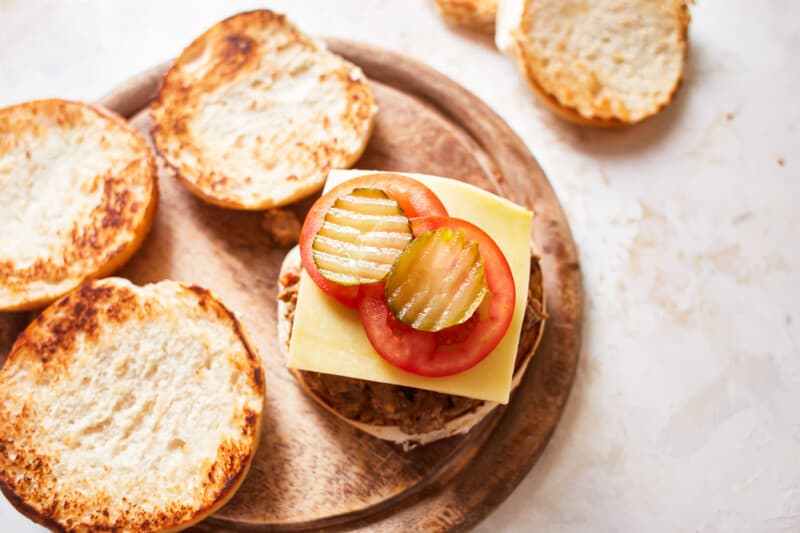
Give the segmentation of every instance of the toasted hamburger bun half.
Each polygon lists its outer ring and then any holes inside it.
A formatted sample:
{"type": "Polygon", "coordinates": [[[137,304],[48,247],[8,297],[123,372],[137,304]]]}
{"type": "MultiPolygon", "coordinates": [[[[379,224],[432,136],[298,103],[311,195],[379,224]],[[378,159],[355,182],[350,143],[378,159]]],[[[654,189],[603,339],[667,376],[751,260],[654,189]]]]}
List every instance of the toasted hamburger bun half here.
{"type": "Polygon", "coordinates": [[[496,37],[498,48],[515,58],[519,67],[533,91],[557,115],[576,124],[595,126],[616,126],[636,123],[656,114],[671,102],[681,83],[688,46],[687,35],[690,18],[686,0],[614,0],[588,3],[577,0],[501,0],[496,37]]]}
{"type": "Polygon", "coordinates": [[[169,281],[138,287],[119,277],[87,282],[43,311],[19,336],[0,374],[0,489],[19,511],[53,531],[179,531],[203,519],[225,504],[244,480],[258,442],[264,394],[263,372],[259,360],[233,314],[205,289],[169,281]]]}
{"type": "MultiPolygon", "coordinates": [[[[469,431],[500,405],[496,403],[454,396],[440,393],[291,369],[292,373],[306,392],[324,409],[351,425],[378,438],[398,444],[406,450],[469,431]],[[381,397],[399,401],[401,406],[410,412],[400,413],[407,419],[398,421],[396,412],[381,406],[381,397]],[[343,407],[339,399],[354,395],[369,396],[368,401],[362,401],[357,408],[343,407]],[[431,421],[430,414],[431,409],[443,408],[442,415],[431,421]],[[410,393],[414,398],[409,402],[404,400],[410,393]],[[373,420],[365,423],[364,418],[373,420]],[[371,404],[365,410],[364,404],[371,404]]],[[[519,385],[541,339],[546,315],[541,270],[537,254],[532,252],[529,294],[512,382],[512,391],[519,385]]],[[[278,326],[279,344],[287,357],[301,269],[300,249],[296,247],[289,251],[282,264],[279,280],[278,311],[278,326]]]]}
{"type": "Polygon", "coordinates": [[[498,4],[497,0],[436,0],[436,5],[441,16],[447,23],[453,26],[491,35],[494,33],[495,25],[495,17],[497,12],[498,4]]]}
{"type": "Polygon", "coordinates": [[[367,80],[359,68],[327,50],[323,44],[303,34],[283,16],[267,10],[258,10],[235,15],[214,25],[183,51],[163,78],[158,95],[152,105],[153,120],[152,135],[157,150],[183,183],[205,201],[229,208],[258,210],[287,204],[320,190],[330,169],[350,167],[362,154],[371,133],[377,108],[367,80]]]}
{"type": "Polygon", "coordinates": [[[29,102],[0,109],[0,284],[0,311],[27,310],[43,306],[76,287],[86,279],[108,275],[125,263],[141,245],[151,225],[157,203],[157,183],[155,159],[145,138],[117,115],[91,104],[52,99],[29,102]]]}

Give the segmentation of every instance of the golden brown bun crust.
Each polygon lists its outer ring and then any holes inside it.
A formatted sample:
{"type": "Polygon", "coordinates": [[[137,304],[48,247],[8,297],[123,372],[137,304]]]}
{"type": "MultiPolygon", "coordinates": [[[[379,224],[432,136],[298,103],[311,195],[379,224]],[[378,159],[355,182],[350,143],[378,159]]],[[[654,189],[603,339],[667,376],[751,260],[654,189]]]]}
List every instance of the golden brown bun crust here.
{"type": "MultiPolygon", "coordinates": [[[[515,45],[516,50],[514,54],[530,88],[550,110],[563,119],[578,125],[600,127],[613,127],[633,124],[657,114],[671,103],[680,87],[682,82],[682,73],[675,81],[666,99],[661,102],[646,115],[639,117],[631,117],[626,112],[614,111],[604,103],[599,104],[592,115],[583,114],[574,107],[563,103],[553,94],[544,89],[539,80],[539,76],[534,65],[540,62],[531,56],[524,39],[517,34],[515,45]]],[[[684,57],[688,50],[688,29],[691,18],[686,0],[664,0],[674,7],[674,15],[678,21],[681,28],[679,43],[685,48],[684,57]]],[[[533,1],[525,1],[522,17],[527,20],[533,1]]]]}
{"type": "MultiPolygon", "coordinates": [[[[16,265],[11,251],[0,248],[0,311],[19,311],[37,309],[53,301],[85,280],[103,277],[112,273],[126,263],[140,247],[150,229],[158,203],[158,188],[155,158],[144,136],[116,114],[94,104],[50,99],[30,102],[0,109],[0,155],[15,150],[15,139],[44,139],[49,135],[79,136],[84,134],[83,127],[104,128],[91,133],[102,135],[99,146],[94,148],[97,159],[112,159],[111,149],[124,150],[128,159],[114,162],[125,166],[117,173],[84,177],[83,187],[101,192],[98,203],[79,220],[69,221],[74,225],[50,228],[52,233],[58,232],[60,241],[55,252],[42,252],[32,264],[23,266],[16,265]]],[[[84,190],[74,191],[71,183],[55,201],[66,200],[84,194],[84,190]]],[[[41,152],[32,147],[28,154],[35,160],[41,152]]],[[[81,161],[75,161],[75,168],[80,172],[81,161]]],[[[51,205],[50,209],[57,211],[62,205],[51,205]]],[[[8,206],[9,212],[19,204],[8,206]]],[[[47,160],[38,163],[46,166],[47,160]]]]}
{"type": "Polygon", "coordinates": [[[51,530],[179,531],[213,514],[233,496],[245,477],[254,456],[260,433],[265,379],[258,354],[253,350],[233,313],[205,289],[167,281],[139,288],[117,277],[86,283],[42,312],[19,337],[0,374],[0,489],[20,512],[51,530]],[[216,429],[210,424],[191,428],[193,404],[201,405],[204,393],[233,406],[214,420],[225,429],[216,429]],[[93,392],[88,405],[70,402],[83,388],[93,392]],[[204,328],[224,339],[203,341],[198,355],[197,341],[204,328]],[[204,388],[170,394],[169,389],[195,386],[205,382],[204,388]],[[151,370],[134,369],[144,356],[151,370]],[[161,479],[161,472],[177,472],[176,479],[161,479]],[[184,372],[185,381],[170,378],[170,372],[184,372]],[[163,354],[147,355],[157,351],[159,346],[173,346],[163,354]],[[101,476],[113,479],[105,484],[96,471],[106,465],[101,476]],[[174,414],[176,408],[190,414],[185,419],[174,414]],[[148,345],[132,356],[127,350],[139,350],[139,343],[148,345]],[[100,420],[92,416],[93,409],[102,413],[100,420]],[[185,480],[180,472],[197,473],[185,480]],[[144,454],[125,455],[132,448],[144,454]],[[197,437],[211,441],[196,445],[197,437]],[[72,395],[59,394],[70,387],[72,395]],[[111,453],[107,444],[117,444],[111,453]],[[105,377],[101,387],[94,384],[105,377]]]}
{"type": "Polygon", "coordinates": [[[152,137],[157,150],[165,162],[186,187],[206,202],[228,208],[258,210],[285,205],[315,192],[321,188],[330,169],[348,168],[362,155],[372,131],[377,108],[368,82],[358,67],[331,53],[319,42],[303,34],[283,15],[262,9],[237,14],[215,24],[184,49],[162,80],[157,96],[152,105],[153,116],[152,137]],[[276,124],[275,112],[281,112],[288,116],[276,124]],[[218,110],[215,115],[207,111],[212,108],[218,110]]]}
{"type": "Polygon", "coordinates": [[[445,21],[450,25],[474,31],[491,35],[494,31],[498,4],[496,0],[436,0],[436,4],[440,14],[445,21]]]}

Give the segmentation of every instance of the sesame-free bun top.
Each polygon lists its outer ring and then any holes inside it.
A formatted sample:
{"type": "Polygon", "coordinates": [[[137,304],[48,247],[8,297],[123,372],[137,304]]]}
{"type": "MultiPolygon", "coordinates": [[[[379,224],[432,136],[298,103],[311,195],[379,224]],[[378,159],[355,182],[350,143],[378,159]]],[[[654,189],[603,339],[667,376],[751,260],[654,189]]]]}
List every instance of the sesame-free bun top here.
{"type": "Polygon", "coordinates": [[[210,293],[202,288],[166,281],[139,287],[119,277],[87,282],[43,311],[19,336],[0,374],[0,488],[21,513],[56,531],[176,531],[197,522],[217,510],[235,493],[247,472],[258,441],[264,391],[263,370],[234,315],[210,293]]]}
{"type": "Polygon", "coordinates": [[[44,305],[78,286],[83,280],[109,274],[124,263],[137,250],[150,227],[157,202],[157,191],[155,159],[144,137],[116,115],[91,104],[52,99],[29,102],[0,109],[0,275],[0,311],[33,309],[44,305]]]}
{"type": "Polygon", "coordinates": [[[502,0],[500,8],[496,38],[499,47],[516,58],[520,68],[534,91],[550,108],[563,118],[580,124],[606,126],[636,123],[657,113],[671,102],[682,78],[687,50],[687,31],[690,18],[685,0],[611,0],[599,2],[587,2],[580,0],[502,0]]]}
{"type": "Polygon", "coordinates": [[[182,182],[205,201],[225,207],[256,210],[287,204],[320,190],[330,169],[350,167],[366,148],[377,108],[367,80],[359,68],[327,50],[323,44],[303,34],[283,16],[265,9],[237,14],[212,26],[183,51],[166,74],[152,109],[154,122],[152,134],[157,149],[182,182]]]}

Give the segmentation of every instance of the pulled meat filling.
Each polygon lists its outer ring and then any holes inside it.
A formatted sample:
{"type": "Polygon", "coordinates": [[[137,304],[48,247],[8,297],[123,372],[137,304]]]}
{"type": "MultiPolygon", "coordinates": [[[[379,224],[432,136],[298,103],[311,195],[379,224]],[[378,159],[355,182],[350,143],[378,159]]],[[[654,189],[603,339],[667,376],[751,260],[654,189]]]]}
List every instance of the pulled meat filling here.
{"type": "MultiPolygon", "coordinates": [[[[443,428],[447,422],[472,411],[483,405],[484,401],[419,389],[300,370],[301,378],[320,398],[344,417],[360,422],[378,425],[394,425],[407,434],[421,434],[443,428]]],[[[533,348],[538,337],[542,321],[546,317],[542,304],[543,291],[541,270],[537,258],[532,257],[528,297],[515,366],[515,372],[533,348]]],[[[277,298],[287,303],[287,320],[292,323],[299,279],[297,271],[284,273],[280,280],[282,288],[277,298]]]]}
{"type": "Polygon", "coordinates": [[[338,412],[347,418],[361,422],[379,425],[397,425],[401,431],[411,434],[425,433],[443,427],[447,421],[469,412],[481,405],[482,401],[424,390],[312,372],[301,371],[302,377],[309,387],[313,390],[338,412]]]}

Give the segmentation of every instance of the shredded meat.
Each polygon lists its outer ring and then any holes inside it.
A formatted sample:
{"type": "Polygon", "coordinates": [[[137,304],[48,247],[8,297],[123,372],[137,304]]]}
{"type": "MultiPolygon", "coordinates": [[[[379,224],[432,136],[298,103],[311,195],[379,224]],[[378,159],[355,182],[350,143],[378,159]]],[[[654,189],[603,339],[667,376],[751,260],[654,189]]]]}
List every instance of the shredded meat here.
{"type": "MultiPolygon", "coordinates": [[[[300,371],[303,381],[321,398],[344,417],[361,422],[379,425],[395,425],[402,431],[409,434],[420,434],[443,428],[447,422],[472,411],[483,405],[483,401],[443,393],[307,371],[300,371]]],[[[546,316],[542,308],[542,278],[538,258],[532,256],[529,292],[515,366],[516,371],[533,348],[539,334],[541,322],[546,316]]],[[[279,279],[282,289],[277,298],[287,303],[285,318],[292,324],[299,277],[296,272],[287,272],[279,279]]]]}
{"type": "Polygon", "coordinates": [[[542,322],[547,318],[547,314],[543,308],[543,286],[541,266],[537,257],[533,256],[531,260],[530,278],[528,292],[528,296],[525,314],[523,320],[515,365],[515,372],[525,360],[524,356],[530,353],[534,348],[539,336],[542,322]]]}
{"type": "Polygon", "coordinates": [[[471,411],[482,405],[482,401],[424,390],[312,372],[302,371],[302,375],[307,385],[311,388],[330,405],[345,417],[367,423],[379,425],[396,425],[403,431],[410,434],[419,434],[442,428],[446,422],[471,411]]]}

